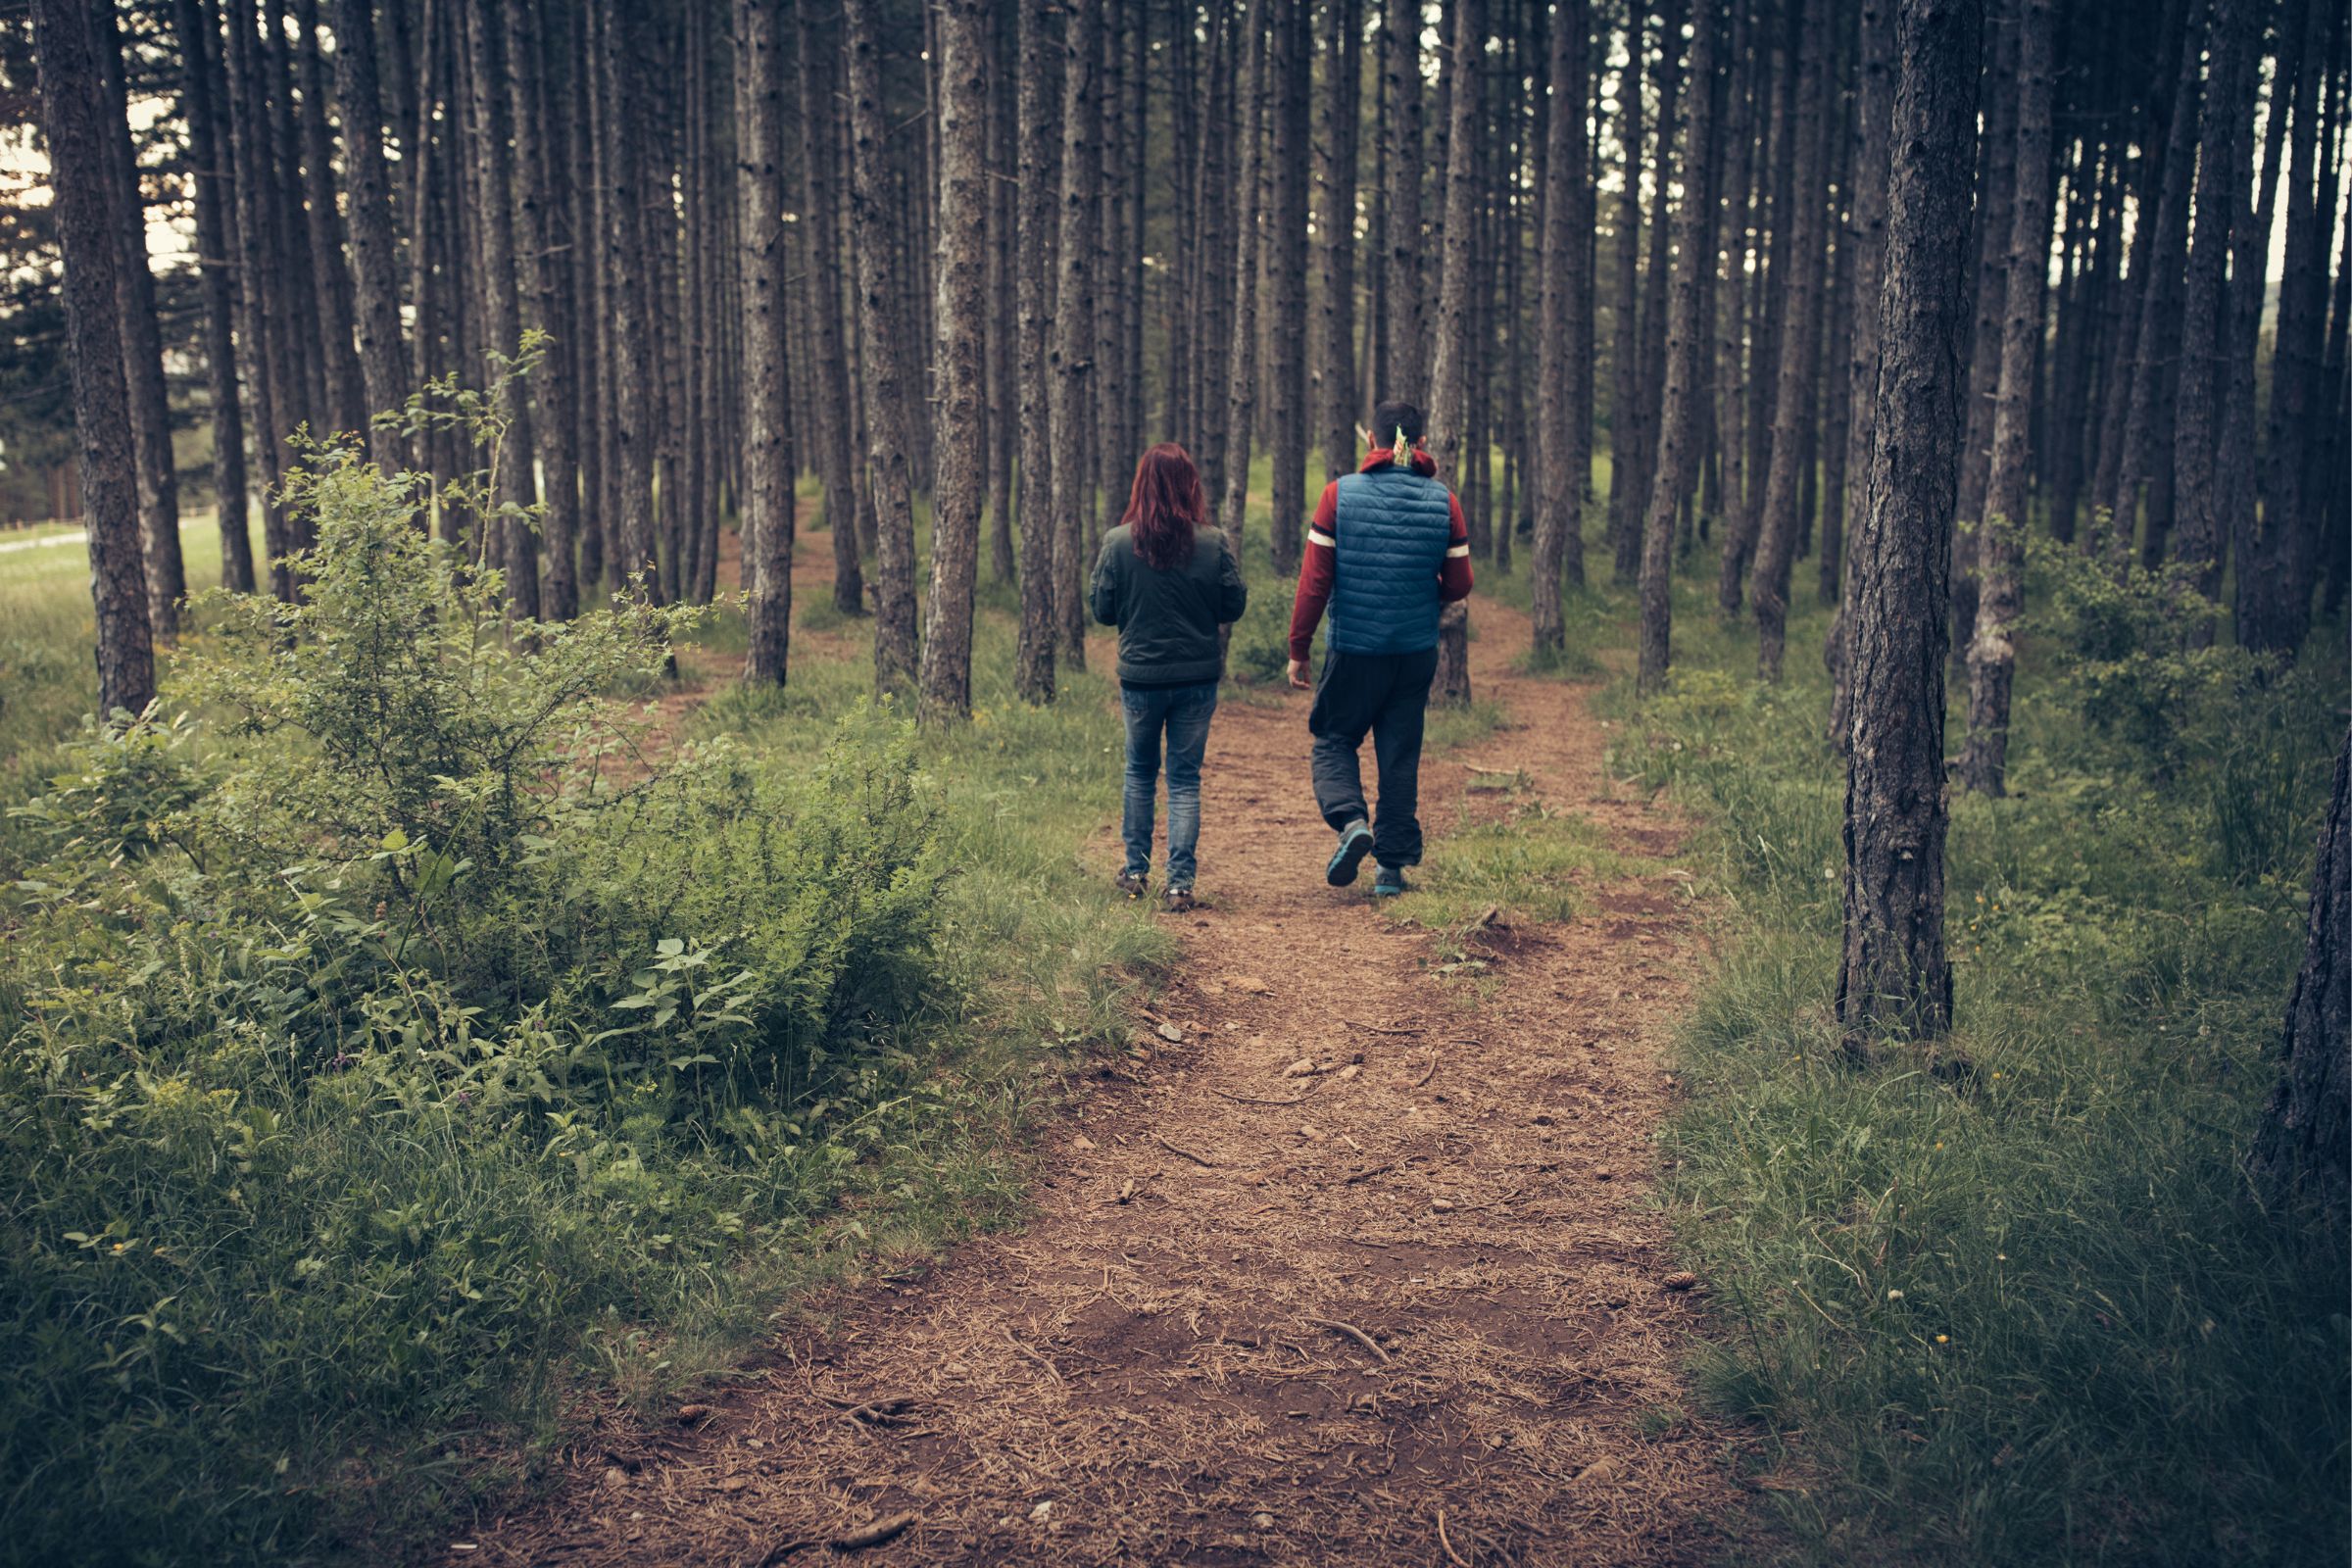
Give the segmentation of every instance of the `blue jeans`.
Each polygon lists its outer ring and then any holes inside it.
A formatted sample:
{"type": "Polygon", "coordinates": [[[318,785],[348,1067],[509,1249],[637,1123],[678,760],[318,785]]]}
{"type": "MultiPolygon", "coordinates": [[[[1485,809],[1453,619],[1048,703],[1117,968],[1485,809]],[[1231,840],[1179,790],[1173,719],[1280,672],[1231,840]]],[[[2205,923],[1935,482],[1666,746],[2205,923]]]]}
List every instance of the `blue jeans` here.
{"type": "Polygon", "coordinates": [[[1208,733],[1218,698],[1216,681],[1178,687],[1121,689],[1126,735],[1122,827],[1127,872],[1143,876],[1150,868],[1154,817],[1154,799],[1165,730],[1167,794],[1169,803],[1167,883],[1170,890],[1193,887],[1200,826],[1200,778],[1208,733]]]}

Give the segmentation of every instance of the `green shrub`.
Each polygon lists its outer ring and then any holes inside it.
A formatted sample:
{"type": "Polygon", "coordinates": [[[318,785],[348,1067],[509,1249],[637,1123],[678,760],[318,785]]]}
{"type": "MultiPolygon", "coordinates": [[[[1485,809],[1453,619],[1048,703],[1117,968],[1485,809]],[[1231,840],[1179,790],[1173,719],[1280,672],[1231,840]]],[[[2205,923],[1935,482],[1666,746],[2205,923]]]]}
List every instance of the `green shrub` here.
{"type": "Polygon", "coordinates": [[[813,766],[772,768],[722,735],[651,758],[618,693],[657,676],[689,614],[627,604],[562,626],[514,626],[498,611],[498,581],[423,537],[408,484],[330,451],[290,491],[318,528],[298,605],[233,600],[173,673],[157,712],[87,730],[13,825],[35,857],[10,894],[0,1003],[12,1024],[0,1061],[0,1149],[11,1198],[0,1213],[0,1537],[21,1560],[221,1560],[305,1552],[496,1474],[434,1457],[458,1438],[544,1420],[569,1368],[598,1355],[624,1390],[671,1360],[673,1336],[760,1320],[780,1283],[824,1265],[811,1221],[846,1184],[886,1181],[906,1199],[991,1176],[942,1155],[942,1140],[1000,1113],[944,1069],[964,1037],[938,1024],[963,1004],[938,948],[947,876],[941,789],[919,768],[908,724],[870,707],[840,719],[813,766]]]}

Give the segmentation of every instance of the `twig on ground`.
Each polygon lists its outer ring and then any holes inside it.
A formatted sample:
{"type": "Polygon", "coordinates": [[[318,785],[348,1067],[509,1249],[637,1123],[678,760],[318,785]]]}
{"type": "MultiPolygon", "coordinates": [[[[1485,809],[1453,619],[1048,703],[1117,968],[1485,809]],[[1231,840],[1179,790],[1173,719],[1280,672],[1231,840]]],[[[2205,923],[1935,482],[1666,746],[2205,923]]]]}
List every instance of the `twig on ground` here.
{"type": "Polygon", "coordinates": [[[1205,1168],[1218,1168],[1218,1162],[1177,1145],[1159,1134],[1155,1133],[1152,1135],[1154,1141],[1169,1152],[1205,1168]]]}
{"type": "Polygon", "coordinates": [[[1007,1329],[1004,1337],[1016,1351],[1042,1367],[1052,1376],[1057,1385],[1062,1385],[1064,1381],[1055,1364],[1049,1358],[1026,1346],[1007,1329]]]}
{"type": "Polygon", "coordinates": [[[918,1515],[912,1512],[906,1512],[883,1520],[855,1532],[832,1539],[828,1544],[832,1550],[844,1552],[862,1549],[886,1544],[904,1532],[917,1521],[918,1515]]]}
{"type": "Polygon", "coordinates": [[[1441,1544],[1446,1557],[1459,1568],[1471,1568],[1471,1564],[1457,1553],[1449,1541],[1446,1528],[1445,1511],[1442,1507],[1437,1513],[1437,1529],[1441,1544]]]}
{"type": "Polygon", "coordinates": [[[1430,1048],[1430,1061],[1428,1066],[1419,1078],[1414,1081],[1410,1087],[1416,1090],[1426,1085],[1433,1076],[1439,1063],[1440,1057],[1435,1048],[1430,1048]]]}
{"type": "Polygon", "coordinates": [[[842,1410],[840,1418],[851,1423],[883,1426],[891,1424],[901,1411],[913,1402],[908,1396],[887,1396],[869,1400],[842,1410]]]}
{"type": "Polygon", "coordinates": [[[1345,1180],[1344,1185],[1351,1185],[1395,1169],[1395,1162],[1391,1161],[1350,1174],[1345,1180]]]}
{"type": "Polygon", "coordinates": [[[1408,1036],[1417,1035],[1423,1032],[1419,1027],[1396,1027],[1372,1025],[1355,1019],[1343,1017],[1342,1021],[1353,1027],[1375,1034],[1395,1036],[1408,1036]]]}
{"type": "Polygon", "coordinates": [[[1236,1102],[1272,1105],[1288,1105],[1301,1102],[1312,1096],[1324,1080],[1318,1077],[1306,1094],[1290,1098],[1254,1097],[1230,1093],[1210,1087],[1211,1094],[1236,1102]]]}
{"type": "Polygon", "coordinates": [[[1310,1324],[1344,1336],[1356,1342],[1369,1351],[1382,1364],[1389,1364],[1391,1356],[1364,1331],[1347,1322],[1310,1317],[1304,1320],[1310,1324]]]}

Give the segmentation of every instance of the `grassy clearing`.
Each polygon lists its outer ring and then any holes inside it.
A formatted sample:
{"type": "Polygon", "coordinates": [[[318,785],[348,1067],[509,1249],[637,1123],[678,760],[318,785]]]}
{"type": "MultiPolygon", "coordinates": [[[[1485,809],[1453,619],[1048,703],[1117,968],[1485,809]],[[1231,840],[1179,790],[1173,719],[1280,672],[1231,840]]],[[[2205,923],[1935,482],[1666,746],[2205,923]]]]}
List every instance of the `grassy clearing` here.
{"type": "MultiPolygon", "coordinates": [[[[1642,708],[1620,687],[1607,702],[1631,726],[1616,765],[1661,785],[1709,826],[1698,846],[1733,933],[1680,1044],[1689,1098],[1661,1146],[1683,1246],[1713,1288],[1723,1339],[1697,1369],[1715,1404],[1763,1425],[1788,1486],[1768,1490],[1809,1560],[2032,1564],[2340,1561],[2346,1532],[2347,1344],[2342,1239],[2253,1203],[2237,1165],[2270,1086],[2285,990],[2299,958],[2312,846],[2342,713],[2341,632],[2315,633],[2312,661],[2266,691],[2224,684],[2144,722],[2066,643],[2064,627],[2042,626],[2029,642],[2019,682],[2011,798],[1956,797],[1949,849],[1948,930],[1957,971],[1957,1034],[1933,1059],[1896,1050],[1872,1071],[1840,1066],[1831,1033],[1840,899],[1842,769],[1821,740],[1828,686],[1816,658],[1827,616],[1810,609],[1790,626],[1788,684],[1756,686],[1752,629],[1722,630],[1703,571],[1680,582],[1673,692],[1642,708]]],[[[2052,602],[2046,565],[2030,602],[2052,602]]]]}

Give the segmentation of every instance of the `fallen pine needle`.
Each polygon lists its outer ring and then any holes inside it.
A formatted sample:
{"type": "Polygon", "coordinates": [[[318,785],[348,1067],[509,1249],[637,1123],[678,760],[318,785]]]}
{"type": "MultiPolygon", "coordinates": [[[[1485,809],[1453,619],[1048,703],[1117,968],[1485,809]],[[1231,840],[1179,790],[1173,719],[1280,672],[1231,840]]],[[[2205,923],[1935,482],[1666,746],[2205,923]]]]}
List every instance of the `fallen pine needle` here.
{"type": "Polygon", "coordinates": [[[1380,1363],[1385,1365],[1391,1361],[1391,1357],[1370,1336],[1360,1329],[1344,1321],[1308,1318],[1308,1323],[1353,1340],[1373,1354],[1380,1363]]]}
{"type": "Polygon", "coordinates": [[[1437,1511],[1437,1529],[1441,1544],[1446,1557],[1460,1568],[1471,1568],[1471,1564],[1456,1552],[1446,1534],[1444,1508],[1437,1511]]]}
{"type": "Polygon", "coordinates": [[[1188,1160],[1206,1168],[1218,1168],[1218,1162],[1177,1145],[1155,1132],[1152,1137],[1164,1149],[1188,1160]]]}

